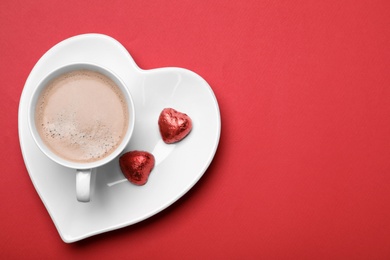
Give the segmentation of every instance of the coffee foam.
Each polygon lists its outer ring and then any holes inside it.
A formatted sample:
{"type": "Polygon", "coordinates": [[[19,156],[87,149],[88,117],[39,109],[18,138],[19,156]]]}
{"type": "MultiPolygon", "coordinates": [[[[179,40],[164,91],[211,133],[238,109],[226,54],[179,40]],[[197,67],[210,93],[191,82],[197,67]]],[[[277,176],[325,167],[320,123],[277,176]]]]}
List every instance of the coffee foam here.
{"type": "Polygon", "coordinates": [[[39,133],[45,144],[55,153],[64,159],[76,162],[91,162],[99,160],[106,157],[114,151],[123,139],[128,127],[128,113],[126,100],[122,92],[111,79],[97,72],[86,70],[79,70],[62,75],[50,82],[41,94],[38,100],[35,116],[36,125],[39,133]]]}

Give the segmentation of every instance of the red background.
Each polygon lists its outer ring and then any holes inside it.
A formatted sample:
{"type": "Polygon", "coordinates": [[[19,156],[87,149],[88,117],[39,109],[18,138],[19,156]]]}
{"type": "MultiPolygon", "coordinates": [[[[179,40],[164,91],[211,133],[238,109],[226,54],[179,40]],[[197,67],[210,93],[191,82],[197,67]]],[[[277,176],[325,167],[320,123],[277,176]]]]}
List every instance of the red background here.
{"type": "Polygon", "coordinates": [[[114,258],[124,257],[138,259],[158,258],[189,259],[390,259],[390,1],[113,1],[4,1],[0,1],[0,63],[1,177],[0,258],[114,258]],[[20,149],[17,124],[19,99],[29,73],[40,57],[55,44],[71,36],[91,32],[103,33],[114,37],[124,45],[142,69],[170,66],[184,67],[194,71],[206,79],[215,92],[221,110],[222,126],[220,144],[214,160],[203,177],[188,194],[163,212],[141,223],[71,244],[62,242],[26,171],[20,149]]]}

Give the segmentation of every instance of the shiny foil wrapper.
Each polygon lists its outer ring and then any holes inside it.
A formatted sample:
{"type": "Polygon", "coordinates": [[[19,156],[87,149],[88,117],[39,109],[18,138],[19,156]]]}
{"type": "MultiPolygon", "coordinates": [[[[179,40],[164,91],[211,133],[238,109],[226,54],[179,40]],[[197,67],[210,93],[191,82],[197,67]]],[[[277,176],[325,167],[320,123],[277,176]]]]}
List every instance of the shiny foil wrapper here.
{"type": "Polygon", "coordinates": [[[192,121],[190,117],[186,114],[182,113],[171,108],[165,108],[160,114],[158,121],[159,128],[161,136],[164,142],[168,144],[179,142],[189,134],[192,128],[192,121]]]}
{"type": "Polygon", "coordinates": [[[144,185],[148,180],[150,174],[155,164],[155,158],[151,153],[143,151],[132,151],[124,154],[119,158],[119,162],[121,170],[125,177],[132,183],[138,185],[144,185]]]}

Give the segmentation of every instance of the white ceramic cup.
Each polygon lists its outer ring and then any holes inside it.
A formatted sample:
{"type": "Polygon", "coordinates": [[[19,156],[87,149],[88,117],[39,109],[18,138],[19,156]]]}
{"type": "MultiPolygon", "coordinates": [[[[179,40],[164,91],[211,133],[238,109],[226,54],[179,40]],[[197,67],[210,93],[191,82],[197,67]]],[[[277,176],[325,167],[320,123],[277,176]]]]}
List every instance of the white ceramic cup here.
{"type": "Polygon", "coordinates": [[[78,201],[83,202],[89,202],[91,197],[91,176],[92,170],[108,163],[118,156],[124,149],[129,142],[133,132],[135,120],[134,104],[131,96],[125,84],[118,76],[108,69],[96,64],[86,63],[72,63],[56,69],[48,73],[40,82],[35,89],[29,104],[28,121],[30,131],[37,145],[45,155],[55,162],[61,165],[75,170],[76,178],[76,196],[78,201]],[[123,139],[117,148],[109,155],[100,160],[84,163],[69,161],[57,155],[47,147],[41,138],[36,127],[35,120],[35,112],[38,99],[42,91],[50,81],[65,73],[76,70],[80,70],[82,69],[96,71],[110,78],[117,85],[124,95],[126,99],[128,110],[128,128],[123,139]]]}

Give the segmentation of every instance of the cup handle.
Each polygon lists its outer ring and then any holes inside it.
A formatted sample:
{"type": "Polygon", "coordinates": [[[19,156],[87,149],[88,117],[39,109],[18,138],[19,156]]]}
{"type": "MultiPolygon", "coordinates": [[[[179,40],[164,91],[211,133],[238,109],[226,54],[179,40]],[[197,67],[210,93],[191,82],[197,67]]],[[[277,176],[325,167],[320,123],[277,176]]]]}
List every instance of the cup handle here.
{"type": "Polygon", "coordinates": [[[77,170],[76,177],[76,192],[77,200],[80,202],[88,202],[90,201],[91,193],[91,177],[92,169],[87,169],[85,170],[77,170]]]}

